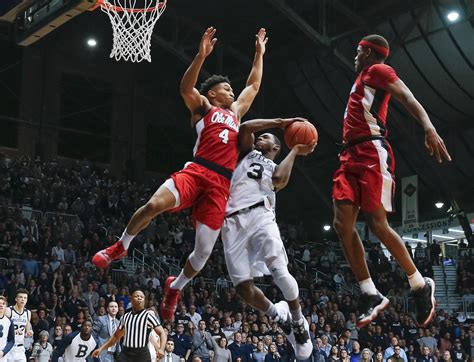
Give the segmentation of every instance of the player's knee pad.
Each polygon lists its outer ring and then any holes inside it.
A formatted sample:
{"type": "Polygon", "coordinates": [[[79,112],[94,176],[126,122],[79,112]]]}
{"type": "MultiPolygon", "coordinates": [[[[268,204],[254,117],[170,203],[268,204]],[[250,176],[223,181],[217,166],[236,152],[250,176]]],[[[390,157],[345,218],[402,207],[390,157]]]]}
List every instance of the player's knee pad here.
{"type": "Polygon", "coordinates": [[[292,301],[298,298],[299,294],[298,284],[293,276],[289,272],[286,264],[280,260],[276,258],[268,267],[272,275],[273,279],[275,283],[279,288],[282,292],[284,297],[287,301],[292,301]]]}
{"type": "Polygon", "coordinates": [[[201,271],[209,257],[212,252],[214,246],[220,231],[220,229],[216,230],[209,228],[208,226],[198,222],[196,224],[196,231],[195,246],[193,252],[189,255],[188,259],[192,267],[196,271],[201,271]]]}

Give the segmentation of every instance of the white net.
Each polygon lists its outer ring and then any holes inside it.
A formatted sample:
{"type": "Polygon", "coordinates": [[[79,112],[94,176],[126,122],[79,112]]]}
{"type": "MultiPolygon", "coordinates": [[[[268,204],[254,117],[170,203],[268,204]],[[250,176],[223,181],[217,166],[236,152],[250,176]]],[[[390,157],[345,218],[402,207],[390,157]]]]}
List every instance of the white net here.
{"type": "Polygon", "coordinates": [[[142,0],[140,4],[137,4],[137,0],[101,0],[100,3],[102,11],[108,14],[113,30],[113,47],[110,56],[118,61],[122,59],[126,61],[136,62],[140,62],[144,60],[151,62],[151,38],[155,24],[166,8],[166,0],[142,0]],[[141,5],[141,9],[136,7],[141,5]]]}

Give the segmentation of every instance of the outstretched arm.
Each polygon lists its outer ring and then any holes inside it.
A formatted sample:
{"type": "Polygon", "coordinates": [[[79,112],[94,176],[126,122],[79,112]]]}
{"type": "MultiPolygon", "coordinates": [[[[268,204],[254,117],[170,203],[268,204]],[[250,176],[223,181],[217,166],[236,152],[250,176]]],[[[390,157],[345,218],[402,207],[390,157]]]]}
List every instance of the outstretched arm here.
{"type": "Polygon", "coordinates": [[[161,325],[154,328],[154,330],[159,338],[159,345],[157,350],[156,351],[158,360],[164,357],[165,353],[165,348],[168,336],[167,334],[167,330],[165,330],[161,325]]]}
{"type": "Polygon", "coordinates": [[[431,155],[434,155],[437,161],[441,163],[444,159],[451,162],[451,158],[444,143],[443,139],[439,136],[428,115],[423,107],[414,96],[410,89],[406,86],[402,80],[398,79],[398,80],[387,85],[387,89],[409,112],[420,124],[423,128],[425,132],[425,145],[431,155]]]}
{"type": "Polygon", "coordinates": [[[276,128],[285,128],[290,124],[297,121],[306,121],[306,119],[299,117],[293,118],[285,118],[263,119],[255,119],[247,121],[242,124],[239,129],[239,134],[238,138],[239,144],[239,149],[242,154],[245,154],[249,152],[253,149],[254,141],[254,133],[267,129],[276,128]]]}
{"type": "Polygon", "coordinates": [[[295,159],[297,155],[307,155],[313,152],[316,145],[316,140],[312,144],[308,145],[302,145],[300,144],[293,147],[293,148],[281,163],[277,166],[272,178],[274,187],[275,187],[276,191],[279,191],[285,187],[288,183],[291,174],[295,159]]]}
{"type": "Polygon", "coordinates": [[[180,93],[184,100],[187,107],[191,113],[193,123],[196,121],[209,110],[211,106],[207,99],[199,93],[195,86],[197,82],[201,68],[207,56],[211,53],[218,38],[213,38],[217,30],[211,27],[206,30],[201,39],[199,51],[189,67],[184,74],[180,84],[180,93]]]}
{"type": "Polygon", "coordinates": [[[263,73],[263,57],[268,39],[266,36],[266,30],[262,27],[256,36],[256,50],[252,68],[247,81],[246,86],[232,106],[233,110],[237,115],[240,120],[246,113],[249,109],[259,90],[263,73]]]}

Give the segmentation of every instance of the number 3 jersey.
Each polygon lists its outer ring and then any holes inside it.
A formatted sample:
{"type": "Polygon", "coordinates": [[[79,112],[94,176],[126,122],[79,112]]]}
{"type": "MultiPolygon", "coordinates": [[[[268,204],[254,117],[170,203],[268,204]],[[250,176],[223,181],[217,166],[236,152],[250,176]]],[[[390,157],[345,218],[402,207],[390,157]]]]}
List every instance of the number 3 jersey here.
{"type": "Polygon", "coordinates": [[[202,158],[227,169],[232,172],[236,166],[239,152],[237,138],[239,130],[239,121],[236,116],[232,111],[216,107],[212,107],[210,111],[200,120],[196,122],[195,127],[197,135],[196,143],[193,152],[195,158],[202,158]]]}
{"type": "Polygon", "coordinates": [[[226,210],[226,216],[238,211],[244,209],[260,202],[264,201],[267,208],[274,209],[276,200],[275,192],[273,184],[273,174],[277,165],[271,160],[267,158],[259,151],[253,150],[244,157],[239,163],[233,174],[231,185],[230,194],[226,210]]]}

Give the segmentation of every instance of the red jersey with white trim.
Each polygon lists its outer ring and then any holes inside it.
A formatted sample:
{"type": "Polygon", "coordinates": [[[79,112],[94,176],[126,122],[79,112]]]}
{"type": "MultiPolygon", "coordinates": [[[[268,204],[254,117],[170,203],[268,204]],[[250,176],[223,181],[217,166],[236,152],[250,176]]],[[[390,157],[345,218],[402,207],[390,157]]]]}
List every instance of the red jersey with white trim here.
{"type": "Polygon", "coordinates": [[[358,138],[370,136],[386,136],[387,132],[386,127],[386,119],[389,101],[391,94],[385,90],[388,84],[395,82],[399,79],[395,71],[391,66],[384,64],[374,64],[361,71],[352,87],[344,117],[343,134],[343,142],[348,142],[358,138]]]}
{"type": "Polygon", "coordinates": [[[200,157],[212,162],[231,171],[235,170],[239,154],[237,137],[239,130],[239,121],[232,111],[213,106],[210,111],[200,120],[194,125],[197,133],[197,140],[193,151],[194,157],[200,157]]]}

